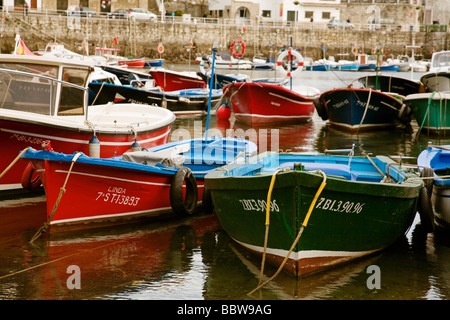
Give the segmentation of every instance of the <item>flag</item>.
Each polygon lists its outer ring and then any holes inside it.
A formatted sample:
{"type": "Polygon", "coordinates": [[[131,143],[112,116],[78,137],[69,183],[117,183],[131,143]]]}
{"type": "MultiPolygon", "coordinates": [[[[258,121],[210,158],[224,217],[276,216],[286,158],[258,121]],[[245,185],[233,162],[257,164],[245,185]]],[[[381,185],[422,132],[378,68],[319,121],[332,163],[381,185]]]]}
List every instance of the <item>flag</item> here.
{"type": "Polygon", "coordinates": [[[35,55],[32,51],[27,48],[29,47],[27,47],[22,39],[20,39],[15,52],[16,55],[35,55]]]}

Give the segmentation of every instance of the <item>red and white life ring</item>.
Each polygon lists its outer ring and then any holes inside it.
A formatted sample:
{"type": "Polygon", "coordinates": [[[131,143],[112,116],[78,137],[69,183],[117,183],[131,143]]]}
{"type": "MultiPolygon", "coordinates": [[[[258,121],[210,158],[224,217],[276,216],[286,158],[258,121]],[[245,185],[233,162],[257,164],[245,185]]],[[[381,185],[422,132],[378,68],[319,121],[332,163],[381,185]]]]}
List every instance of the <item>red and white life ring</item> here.
{"type": "Polygon", "coordinates": [[[377,52],[377,48],[373,48],[371,51],[372,54],[376,54],[377,52]]]}
{"type": "Polygon", "coordinates": [[[292,76],[297,73],[302,71],[303,70],[304,62],[302,55],[297,51],[292,49],[293,48],[288,48],[290,49],[284,51],[278,56],[277,61],[277,71],[281,72],[282,73],[286,76],[292,76]],[[283,61],[288,55],[290,60],[291,56],[295,57],[298,63],[298,67],[294,70],[290,72],[283,67],[283,61]]]}
{"type": "Polygon", "coordinates": [[[163,54],[165,49],[164,50],[164,46],[161,44],[159,44],[157,48],[157,50],[159,54],[163,54]]]}
{"type": "Polygon", "coordinates": [[[244,55],[246,46],[242,39],[234,39],[230,46],[230,51],[234,58],[240,58],[244,55]],[[239,43],[241,48],[241,52],[234,52],[235,44],[239,43]]]}

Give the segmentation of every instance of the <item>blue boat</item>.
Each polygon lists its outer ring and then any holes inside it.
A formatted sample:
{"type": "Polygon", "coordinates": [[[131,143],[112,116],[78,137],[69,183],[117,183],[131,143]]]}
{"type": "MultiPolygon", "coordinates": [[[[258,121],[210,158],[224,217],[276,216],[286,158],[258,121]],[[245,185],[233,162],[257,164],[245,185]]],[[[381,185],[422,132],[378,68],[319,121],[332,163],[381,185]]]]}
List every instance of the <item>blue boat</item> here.
{"type": "Polygon", "coordinates": [[[359,71],[374,71],[376,69],[376,65],[371,63],[366,63],[368,64],[360,64],[359,69],[359,71]]]}
{"type": "Polygon", "coordinates": [[[162,67],[164,62],[164,59],[152,59],[150,60],[146,60],[144,66],[145,67],[162,67]]]}
{"type": "Polygon", "coordinates": [[[404,105],[401,100],[391,95],[376,90],[368,89],[342,88],[327,91],[321,94],[319,99],[315,100],[316,109],[320,117],[324,120],[328,120],[331,125],[344,129],[353,131],[392,128],[400,125],[403,126],[410,124],[412,113],[409,108],[404,105]]]}
{"type": "Polygon", "coordinates": [[[347,61],[340,61],[336,63],[330,64],[330,70],[341,71],[358,71],[360,66],[360,64],[358,63],[347,61]]]}
{"type": "Polygon", "coordinates": [[[382,65],[378,67],[378,70],[381,71],[390,71],[397,72],[399,69],[399,65],[395,65],[394,64],[390,65],[382,65]]]}
{"type": "Polygon", "coordinates": [[[428,180],[424,180],[428,190],[428,196],[430,197],[432,212],[432,216],[429,220],[429,226],[431,229],[435,226],[442,228],[450,232],[450,149],[450,145],[443,145],[441,146],[430,146],[419,154],[417,163],[420,167],[432,169],[427,171],[423,169],[423,176],[428,177],[434,177],[434,179],[428,180]]]}
{"type": "Polygon", "coordinates": [[[328,66],[324,64],[313,64],[311,65],[304,66],[307,71],[328,71],[330,69],[329,66],[328,66]]]}

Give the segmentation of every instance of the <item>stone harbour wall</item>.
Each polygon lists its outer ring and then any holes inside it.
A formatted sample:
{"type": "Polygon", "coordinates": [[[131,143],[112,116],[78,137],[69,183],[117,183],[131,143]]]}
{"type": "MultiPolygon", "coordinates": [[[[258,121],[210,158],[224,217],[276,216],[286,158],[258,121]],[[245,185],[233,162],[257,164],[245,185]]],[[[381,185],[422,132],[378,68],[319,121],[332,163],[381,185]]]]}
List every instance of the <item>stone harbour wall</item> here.
{"type": "Polygon", "coordinates": [[[404,26],[399,30],[395,26],[374,30],[365,30],[357,26],[354,30],[344,30],[328,29],[325,24],[305,24],[294,27],[282,26],[249,26],[235,25],[196,23],[192,21],[183,23],[167,21],[163,22],[135,22],[117,19],[95,18],[71,18],[60,16],[30,15],[26,17],[20,16],[10,16],[2,19],[0,44],[2,53],[9,53],[13,51],[15,34],[19,34],[31,51],[42,50],[49,41],[63,42],[69,50],[80,52],[81,44],[85,38],[90,45],[90,53],[93,54],[94,48],[100,46],[111,47],[113,39],[117,37],[121,55],[139,57],[160,58],[156,48],[162,43],[165,49],[161,57],[170,63],[186,63],[198,56],[209,54],[214,43],[219,44],[219,50],[229,50],[229,46],[234,39],[242,39],[246,45],[244,58],[251,59],[255,54],[260,53],[266,56],[278,56],[282,47],[289,47],[292,42],[293,48],[302,48],[302,54],[315,60],[323,57],[334,56],[338,59],[353,59],[352,51],[367,52],[374,48],[379,48],[395,56],[412,52],[404,47],[414,43],[422,48],[415,49],[415,54],[422,54],[424,58],[429,58],[432,51],[449,50],[449,32],[418,32],[409,30],[404,26]]]}

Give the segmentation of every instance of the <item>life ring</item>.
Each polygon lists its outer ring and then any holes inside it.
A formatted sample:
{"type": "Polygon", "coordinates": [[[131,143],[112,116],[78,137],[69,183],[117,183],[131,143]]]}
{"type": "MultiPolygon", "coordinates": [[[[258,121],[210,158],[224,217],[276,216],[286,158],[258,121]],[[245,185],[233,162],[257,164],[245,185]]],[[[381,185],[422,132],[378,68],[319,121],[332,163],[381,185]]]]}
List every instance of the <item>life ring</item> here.
{"type": "Polygon", "coordinates": [[[32,166],[31,163],[28,163],[23,173],[22,174],[21,180],[21,184],[24,189],[28,191],[32,191],[35,190],[40,187],[41,183],[41,181],[39,177],[32,166]]]}
{"type": "Polygon", "coordinates": [[[351,51],[353,55],[357,55],[358,51],[358,48],[354,47],[351,49],[351,51]]]}
{"type": "Polygon", "coordinates": [[[290,76],[302,71],[303,67],[303,60],[304,62],[302,55],[298,52],[297,51],[290,48],[290,49],[286,50],[279,55],[277,59],[277,71],[278,71],[288,76],[288,73],[290,73],[290,76]],[[286,56],[291,56],[291,55],[295,57],[297,59],[298,63],[298,67],[294,70],[290,72],[284,69],[283,65],[283,61],[286,56]]]}
{"type": "Polygon", "coordinates": [[[426,186],[421,188],[419,195],[418,209],[421,222],[421,224],[425,232],[430,233],[434,231],[435,229],[434,214],[430,194],[429,194],[426,186]]]}
{"type": "Polygon", "coordinates": [[[159,44],[157,48],[157,50],[159,54],[163,54],[165,49],[164,50],[164,46],[161,44],[159,44]]]}
{"type": "Polygon", "coordinates": [[[376,54],[377,53],[377,49],[376,48],[372,48],[371,52],[372,54],[376,54]]]}
{"type": "Polygon", "coordinates": [[[196,180],[192,172],[189,168],[185,167],[181,167],[177,172],[173,178],[171,182],[170,191],[170,201],[173,212],[177,215],[183,216],[184,215],[191,215],[195,212],[197,204],[198,192],[196,180]],[[185,187],[185,196],[183,190],[183,185],[185,181],[185,187]]]}
{"type": "Polygon", "coordinates": [[[246,46],[242,39],[234,39],[230,46],[230,51],[233,56],[233,57],[238,58],[242,57],[244,55],[246,46]],[[234,48],[237,43],[239,43],[241,47],[241,51],[240,53],[236,52],[234,52],[234,48]]]}

